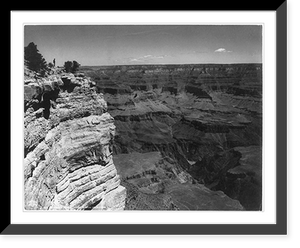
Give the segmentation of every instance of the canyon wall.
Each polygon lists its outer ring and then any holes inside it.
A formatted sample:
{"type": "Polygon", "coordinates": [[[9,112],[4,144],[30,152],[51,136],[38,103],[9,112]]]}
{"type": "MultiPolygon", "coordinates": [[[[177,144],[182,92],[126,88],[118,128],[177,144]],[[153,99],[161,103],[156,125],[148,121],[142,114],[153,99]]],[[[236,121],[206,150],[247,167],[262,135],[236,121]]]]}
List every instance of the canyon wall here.
{"type": "Polygon", "coordinates": [[[237,64],[227,65],[201,64],[199,65],[136,65],[81,68],[90,77],[96,82],[97,93],[103,94],[108,106],[108,111],[115,118],[116,134],[113,146],[113,159],[121,177],[121,184],[127,188],[128,195],[125,209],[228,210],[261,210],[262,206],[262,100],[262,64],[237,64]]]}
{"type": "Polygon", "coordinates": [[[120,183],[120,179],[112,158],[112,148],[115,132],[114,118],[107,112],[107,104],[102,95],[95,92],[95,83],[81,74],[73,75],[57,71],[53,71],[51,75],[42,78],[25,68],[24,97],[24,204],[25,210],[123,210],[125,205],[126,189],[120,183]]]}

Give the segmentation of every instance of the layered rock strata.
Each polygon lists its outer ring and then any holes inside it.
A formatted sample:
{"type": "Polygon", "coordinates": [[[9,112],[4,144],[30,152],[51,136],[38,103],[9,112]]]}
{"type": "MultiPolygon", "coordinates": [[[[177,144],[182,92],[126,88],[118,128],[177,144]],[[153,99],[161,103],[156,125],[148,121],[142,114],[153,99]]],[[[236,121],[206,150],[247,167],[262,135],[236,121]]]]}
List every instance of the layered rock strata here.
{"type": "Polygon", "coordinates": [[[112,144],[115,133],[114,119],[107,111],[107,106],[102,95],[95,92],[94,83],[81,74],[77,76],[70,74],[57,74],[44,78],[33,77],[28,71],[25,77],[25,84],[24,147],[24,178],[25,210],[119,210],[124,209],[126,194],[125,188],[120,185],[120,179],[112,159],[112,144]]]}
{"type": "Polygon", "coordinates": [[[127,209],[217,209],[228,210],[241,209],[235,201],[239,201],[246,210],[262,210],[262,184],[261,180],[262,162],[261,154],[262,142],[262,64],[199,64],[197,65],[137,65],[82,68],[82,70],[95,80],[98,92],[103,93],[108,105],[108,111],[114,118],[117,131],[113,148],[115,163],[120,170],[123,185],[128,189],[127,209]],[[229,197],[222,197],[220,192],[224,193],[229,197]],[[203,199],[203,194],[211,197],[203,199]],[[210,207],[205,201],[211,202],[210,207]],[[247,160],[247,166],[243,166],[247,160]],[[177,194],[172,193],[176,189],[177,194]]]}

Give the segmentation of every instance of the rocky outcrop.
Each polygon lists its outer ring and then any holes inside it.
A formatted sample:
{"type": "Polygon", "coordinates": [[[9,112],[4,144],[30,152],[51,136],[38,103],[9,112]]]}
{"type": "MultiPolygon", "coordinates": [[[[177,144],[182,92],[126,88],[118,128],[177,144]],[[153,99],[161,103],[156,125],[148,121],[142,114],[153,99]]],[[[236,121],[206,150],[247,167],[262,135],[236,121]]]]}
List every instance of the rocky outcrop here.
{"type": "Polygon", "coordinates": [[[24,178],[25,210],[32,210],[92,210],[119,210],[124,209],[126,194],[125,188],[120,185],[120,179],[112,159],[112,144],[115,133],[114,119],[107,111],[107,106],[102,94],[97,94],[94,88],[94,83],[83,75],[63,74],[54,74],[45,78],[33,77],[27,73],[25,79],[24,91],[25,95],[24,134],[24,178]]]}

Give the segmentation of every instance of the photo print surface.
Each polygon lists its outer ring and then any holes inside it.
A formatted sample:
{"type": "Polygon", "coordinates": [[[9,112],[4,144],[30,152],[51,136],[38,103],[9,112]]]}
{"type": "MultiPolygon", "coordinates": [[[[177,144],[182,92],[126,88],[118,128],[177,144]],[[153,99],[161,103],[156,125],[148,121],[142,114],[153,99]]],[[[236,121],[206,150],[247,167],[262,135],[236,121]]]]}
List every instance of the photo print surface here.
{"type": "Polygon", "coordinates": [[[263,30],[261,25],[24,25],[24,210],[135,210],[262,211],[262,148],[263,52],[262,48],[263,30]]]}

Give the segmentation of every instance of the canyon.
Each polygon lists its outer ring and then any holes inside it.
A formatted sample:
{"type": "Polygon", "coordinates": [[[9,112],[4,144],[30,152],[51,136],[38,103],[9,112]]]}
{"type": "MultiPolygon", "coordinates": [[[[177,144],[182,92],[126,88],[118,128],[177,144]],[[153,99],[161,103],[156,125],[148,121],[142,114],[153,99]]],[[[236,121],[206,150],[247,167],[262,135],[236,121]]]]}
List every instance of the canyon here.
{"type": "Polygon", "coordinates": [[[111,145],[113,162],[120,177],[120,185],[126,188],[125,210],[262,210],[262,64],[179,64],[175,65],[136,65],[81,67],[80,71],[94,83],[95,90],[107,103],[107,111],[113,118],[113,122],[116,128],[113,141],[111,145]]]}
{"type": "Polygon", "coordinates": [[[183,64],[181,65],[133,65],[111,66],[82,66],[78,73],[65,73],[62,68],[54,68],[43,77],[25,67],[24,78],[24,210],[227,210],[236,211],[249,210],[262,211],[262,64],[183,64]]]}

